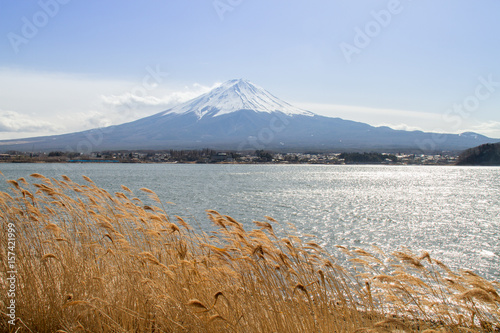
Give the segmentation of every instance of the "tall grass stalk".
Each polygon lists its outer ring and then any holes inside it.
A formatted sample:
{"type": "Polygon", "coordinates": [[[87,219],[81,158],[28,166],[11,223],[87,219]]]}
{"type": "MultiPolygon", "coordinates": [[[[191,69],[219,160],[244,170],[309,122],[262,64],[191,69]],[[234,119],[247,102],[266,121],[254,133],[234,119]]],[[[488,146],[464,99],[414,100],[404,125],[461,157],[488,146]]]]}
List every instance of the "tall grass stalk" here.
{"type": "Polygon", "coordinates": [[[50,179],[38,174],[32,174],[33,181],[8,180],[10,191],[0,193],[0,220],[3,226],[0,236],[1,269],[0,330],[4,332],[491,332],[499,329],[500,306],[499,284],[485,279],[467,270],[453,271],[427,253],[415,255],[408,250],[387,254],[376,248],[369,252],[365,249],[338,247],[349,259],[350,267],[340,266],[330,253],[314,242],[306,242],[271,218],[255,223],[254,230],[248,230],[238,221],[210,209],[206,215],[217,228],[216,232],[207,233],[196,231],[182,218],[168,215],[159,197],[151,190],[141,189],[149,198],[148,202],[141,201],[125,185],[122,192],[110,194],[85,177],[85,184],[79,184],[64,176],[60,179],[50,179]],[[16,225],[17,306],[15,326],[8,324],[7,271],[7,226],[10,222],[16,225]]]}

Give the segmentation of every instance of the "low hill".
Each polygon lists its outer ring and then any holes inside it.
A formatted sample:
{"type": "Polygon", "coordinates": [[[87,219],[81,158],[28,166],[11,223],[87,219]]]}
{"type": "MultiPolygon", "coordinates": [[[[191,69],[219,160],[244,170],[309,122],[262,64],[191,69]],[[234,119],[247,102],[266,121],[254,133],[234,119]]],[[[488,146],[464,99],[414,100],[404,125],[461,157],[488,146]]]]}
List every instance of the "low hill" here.
{"type": "Polygon", "coordinates": [[[460,155],[458,160],[457,165],[475,165],[496,166],[500,166],[500,143],[495,143],[493,144],[485,144],[472,148],[466,150],[460,155]]]}

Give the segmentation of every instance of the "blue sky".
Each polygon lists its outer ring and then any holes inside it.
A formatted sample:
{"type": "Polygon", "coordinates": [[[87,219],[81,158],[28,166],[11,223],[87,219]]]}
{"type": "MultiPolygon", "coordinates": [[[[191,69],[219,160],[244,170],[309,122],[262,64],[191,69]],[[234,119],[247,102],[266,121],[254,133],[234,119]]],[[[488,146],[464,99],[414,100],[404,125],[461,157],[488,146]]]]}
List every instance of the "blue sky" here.
{"type": "Polygon", "coordinates": [[[307,1],[232,0],[148,1],[114,0],[103,1],[61,0],[0,0],[0,139],[62,133],[126,122],[158,112],[205,92],[219,83],[234,78],[245,78],[265,88],[278,97],[302,108],[321,114],[396,128],[455,133],[473,131],[493,137],[500,138],[500,8],[500,2],[495,0],[474,1],[456,0],[430,1],[323,0],[307,1]]]}

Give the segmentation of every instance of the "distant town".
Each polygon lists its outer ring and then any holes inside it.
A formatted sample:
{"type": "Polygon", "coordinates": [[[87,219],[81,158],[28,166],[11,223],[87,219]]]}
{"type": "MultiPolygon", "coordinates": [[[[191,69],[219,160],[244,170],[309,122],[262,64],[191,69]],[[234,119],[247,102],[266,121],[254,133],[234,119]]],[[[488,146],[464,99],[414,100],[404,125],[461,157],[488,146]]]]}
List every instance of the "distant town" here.
{"type": "Polygon", "coordinates": [[[457,164],[458,154],[444,153],[432,155],[418,154],[392,153],[367,152],[363,153],[354,152],[332,153],[319,152],[299,153],[280,153],[262,150],[250,152],[217,151],[208,149],[200,150],[176,150],[154,151],[113,151],[93,152],[86,154],[81,153],[56,151],[50,152],[20,152],[12,151],[0,154],[0,162],[23,163],[217,163],[248,164],[257,163],[280,164],[374,164],[397,165],[453,165],[457,164]]]}

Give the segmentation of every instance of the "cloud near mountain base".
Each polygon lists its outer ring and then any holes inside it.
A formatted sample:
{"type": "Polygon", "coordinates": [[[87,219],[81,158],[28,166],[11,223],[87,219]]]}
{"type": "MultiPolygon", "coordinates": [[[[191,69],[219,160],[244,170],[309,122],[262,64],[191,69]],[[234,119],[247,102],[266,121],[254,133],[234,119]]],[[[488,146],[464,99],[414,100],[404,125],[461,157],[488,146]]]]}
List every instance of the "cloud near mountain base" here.
{"type": "Polygon", "coordinates": [[[39,131],[48,132],[55,132],[61,129],[59,127],[47,121],[42,120],[23,114],[18,113],[14,111],[4,110],[0,110],[0,132],[41,132],[39,131]]]}
{"type": "Polygon", "coordinates": [[[124,93],[119,95],[101,95],[102,104],[107,108],[113,108],[119,110],[146,110],[153,109],[158,112],[162,110],[167,109],[192,99],[211,90],[220,84],[216,84],[211,87],[198,84],[194,84],[190,87],[186,87],[184,90],[166,92],[160,96],[151,94],[141,95],[133,91],[124,93]]]}

